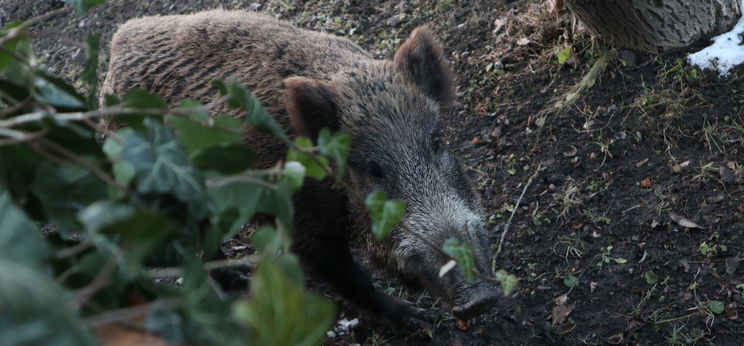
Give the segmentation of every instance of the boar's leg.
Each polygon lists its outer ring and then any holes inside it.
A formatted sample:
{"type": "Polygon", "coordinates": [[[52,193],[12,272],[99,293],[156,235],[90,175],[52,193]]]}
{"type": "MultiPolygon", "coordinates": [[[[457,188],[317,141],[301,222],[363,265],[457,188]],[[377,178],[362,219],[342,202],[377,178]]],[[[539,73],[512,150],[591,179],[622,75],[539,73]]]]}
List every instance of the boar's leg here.
{"type": "Polygon", "coordinates": [[[343,193],[332,187],[332,183],[328,180],[321,182],[309,179],[295,197],[296,216],[293,237],[293,247],[305,266],[336,289],[343,297],[355,304],[392,323],[394,327],[406,330],[416,329],[428,326],[427,312],[410,306],[382,293],[373,286],[371,279],[354,261],[349,249],[352,226],[348,210],[347,198],[343,193]]]}

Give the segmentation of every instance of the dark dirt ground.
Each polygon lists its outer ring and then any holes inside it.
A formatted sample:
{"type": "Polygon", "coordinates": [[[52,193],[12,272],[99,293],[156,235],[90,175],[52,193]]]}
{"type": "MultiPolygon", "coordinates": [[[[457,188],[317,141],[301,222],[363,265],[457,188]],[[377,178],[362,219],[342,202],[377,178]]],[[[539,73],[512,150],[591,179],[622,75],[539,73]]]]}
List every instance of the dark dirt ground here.
{"type": "MultiPolygon", "coordinates": [[[[119,23],[141,15],[183,13],[215,7],[260,9],[290,20],[299,26],[348,36],[381,58],[387,58],[416,25],[428,23],[442,39],[458,76],[460,105],[448,119],[448,145],[462,157],[482,195],[495,247],[530,177],[534,176],[508,229],[496,266],[520,277],[519,291],[489,314],[471,321],[467,330],[458,329],[454,320],[445,314],[430,336],[395,336],[381,328],[375,328],[372,319],[335,297],[340,307],[339,318],[361,318],[361,322],[348,334],[327,340],[331,344],[554,345],[594,344],[681,345],[693,344],[744,345],[744,266],[737,268],[744,253],[744,83],[744,68],[735,69],[726,79],[691,69],[683,61],[690,50],[658,55],[609,49],[572,22],[570,14],[551,12],[545,1],[417,1],[256,1],[112,1],[81,17],[66,16],[35,27],[37,55],[54,71],[74,81],[85,57],[80,43],[87,31],[100,31],[106,44],[119,23]],[[576,103],[561,112],[545,112],[588,72],[604,50],[612,56],[606,69],[576,103]],[[573,58],[560,65],[555,54],[566,45],[573,48],[573,58]]],[[[54,1],[1,0],[0,21],[27,18],[61,5],[54,1]]],[[[409,301],[418,301],[421,292],[375,271],[378,286],[409,301]]],[[[432,299],[424,297],[418,305],[426,308],[432,299]]]]}

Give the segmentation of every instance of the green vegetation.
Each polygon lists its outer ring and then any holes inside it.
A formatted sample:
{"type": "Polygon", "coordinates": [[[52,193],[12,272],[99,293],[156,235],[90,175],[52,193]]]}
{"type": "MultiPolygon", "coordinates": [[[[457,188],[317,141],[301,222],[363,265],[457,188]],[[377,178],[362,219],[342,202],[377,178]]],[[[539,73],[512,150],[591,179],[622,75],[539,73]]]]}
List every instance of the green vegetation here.
{"type": "MultiPolygon", "coordinates": [[[[290,139],[250,92],[234,81],[214,81],[224,103],[245,113],[245,117],[208,116],[209,105],[186,99],[177,107],[169,107],[159,97],[137,89],[121,101],[107,94],[105,108],[98,109],[97,95],[99,35],[90,34],[86,44],[87,61],[81,77],[88,91],[85,96],[63,80],[49,74],[33,56],[27,29],[34,24],[70,10],[64,7],[23,23],[13,22],[0,30],[0,283],[0,341],[13,344],[93,345],[98,331],[123,322],[136,332],[152,333],[170,342],[225,345],[244,344],[247,340],[260,345],[320,344],[334,319],[334,306],[329,300],[306,290],[298,258],[289,251],[293,214],[292,197],[307,177],[320,180],[332,175],[342,184],[350,142],[349,135],[322,130],[315,146],[310,138],[290,139]],[[290,147],[285,162],[261,171],[250,167],[256,153],[242,141],[241,128],[246,126],[272,134],[290,147]],[[258,253],[231,260],[211,261],[223,242],[231,238],[258,213],[272,215],[273,221],[254,232],[251,241],[258,253]],[[252,267],[250,298],[241,298],[224,291],[209,277],[208,270],[235,267],[252,267]],[[118,130],[103,129],[103,123],[122,125],[118,130]]],[[[400,201],[389,201],[379,190],[366,197],[374,232],[381,239],[401,221],[405,205],[400,201]]],[[[471,247],[450,241],[440,250],[452,256],[471,279],[474,271],[471,247]]],[[[514,276],[502,271],[497,274],[507,295],[517,282],[514,276]]],[[[73,0],[75,10],[81,13],[103,0],[73,0]]]]}

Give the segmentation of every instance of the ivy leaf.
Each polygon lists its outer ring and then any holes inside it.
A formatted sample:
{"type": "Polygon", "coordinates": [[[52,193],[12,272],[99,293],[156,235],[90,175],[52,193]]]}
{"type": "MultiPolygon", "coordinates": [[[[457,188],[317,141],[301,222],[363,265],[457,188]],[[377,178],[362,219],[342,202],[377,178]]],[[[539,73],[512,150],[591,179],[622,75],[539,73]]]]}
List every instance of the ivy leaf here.
{"type": "Polygon", "coordinates": [[[31,189],[38,198],[48,221],[54,225],[63,235],[69,235],[81,228],[76,219],[77,213],[95,201],[107,198],[107,185],[101,180],[86,170],[76,166],[59,166],[45,161],[37,170],[31,185],[31,189]]]}
{"type": "Polygon", "coordinates": [[[339,133],[331,137],[330,129],[324,128],[319,132],[318,145],[321,153],[332,158],[336,161],[338,170],[336,180],[339,181],[344,177],[346,166],[346,162],[350,146],[350,138],[348,134],[343,133],[339,133]]]}
{"type": "Polygon", "coordinates": [[[38,228],[28,219],[24,212],[13,203],[10,194],[0,186],[0,252],[5,258],[21,262],[39,264],[49,255],[49,249],[46,244],[40,236],[38,228]]]}
{"type": "MultiPolygon", "coordinates": [[[[325,157],[316,155],[314,160],[310,153],[309,154],[303,151],[294,149],[290,149],[287,154],[287,161],[296,161],[302,164],[306,170],[306,175],[318,180],[322,180],[326,175],[326,168],[328,165],[328,161],[325,157]]],[[[310,149],[313,147],[312,142],[309,138],[303,137],[299,137],[295,139],[295,145],[301,149],[310,149]]]]}
{"type": "Polygon", "coordinates": [[[167,104],[158,96],[141,89],[134,89],[129,92],[125,98],[124,103],[128,106],[133,108],[144,109],[158,109],[163,110],[167,108],[167,104]]]}
{"type": "Polygon", "coordinates": [[[720,301],[715,300],[707,302],[707,307],[708,305],[709,310],[715,314],[720,314],[724,311],[725,307],[724,303],[720,301]]]}
{"type": "Polygon", "coordinates": [[[307,345],[320,344],[326,337],[326,331],[330,328],[333,321],[334,311],[333,304],[326,299],[305,290],[301,282],[302,276],[297,277],[300,266],[295,256],[282,255],[277,258],[270,256],[263,256],[251,281],[251,295],[249,299],[236,302],[233,307],[233,311],[235,318],[250,329],[251,344],[260,345],[307,345]]]}
{"type": "Polygon", "coordinates": [[[258,204],[264,192],[265,187],[259,185],[247,183],[232,183],[227,185],[217,186],[208,186],[207,191],[209,198],[210,211],[212,215],[210,220],[213,227],[213,239],[218,243],[236,234],[241,228],[241,226],[255,214],[258,208],[258,204]]]}
{"type": "Polygon", "coordinates": [[[146,256],[151,254],[168,236],[174,233],[176,229],[175,225],[169,217],[160,212],[151,212],[149,211],[133,213],[125,216],[130,211],[123,208],[96,208],[99,210],[88,210],[87,214],[80,215],[83,217],[89,217],[91,221],[97,218],[103,219],[97,221],[102,227],[99,232],[111,235],[115,235],[120,247],[129,253],[125,258],[129,267],[137,267],[143,260],[146,256]],[[116,218],[101,213],[107,210],[117,213],[116,218]],[[96,211],[100,212],[96,215],[91,215],[96,211]]]}
{"type": "MultiPolygon", "coordinates": [[[[107,137],[104,142],[103,147],[103,151],[112,162],[112,169],[115,180],[123,186],[128,186],[130,182],[134,179],[136,172],[133,164],[123,159],[122,154],[124,147],[119,141],[111,137],[107,137]]],[[[134,131],[130,128],[123,128],[116,132],[118,139],[123,140],[126,144],[126,140],[134,134],[134,131]]]]}
{"type": "Polygon", "coordinates": [[[244,144],[239,143],[225,143],[198,150],[191,155],[190,159],[195,167],[204,170],[215,170],[224,174],[235,174],[246,170],[250,168],[255,158],[255,154],[251,148],[244,144]]]}
{"type": "Polygon", "coordinates": [[[144,124],[148,132],[144,135],[136,133],[129,137],[125,143],[122,152],[122,158],[134,166],[136,173],[136,180],[137,192],[144,194],[152,193],[165,194],[171,194],[184,203],[198,216],[203,216],[206,211],[205,201],[206,195],[203,178],[199,172],[190,165],[185,150],[175,138],[173,133],[155,120],[151,118],[145,118],[144,124]]]}
{"type": "Polygon", "coordinates": [[[470,245],[466,243],[462,243],[456,239],[450,238],[443,244],[442,249],[447,254],[455,259],[462,270],[466,281],[470,282],[473,278],[473,269],[475,264],[472,249],[470,245]]]}
{"type": "Polygon", "coordinates": [[[78,219],[88,232],[94,233],[116,222],[129,217],[135,213],[135,208],[130,205],[118,204],[108,200],[102,200],[94,203],[82,210],[77,215],[78,219]]]}
{"type": "MultiPolygon", "coordinates": [[[[6,42],[1,47],[7,50],[0,50],[0,72],[2,72],[15,60],[15,56],[11,52],[15,52],[18,46],[19,42],[24,41],[28,41],[28,39],[24,37],[20,37],[13,39],[6,42]]],[[[23,22],[15,21],[11,21],[2,28],[4,32],[9,32],[13,28],[19,26],[23,22]]]]}
{"type": "Polygon", "coordinates": [[[290,186],[294,192],[299,189],[302,185],[305,177],[306,171],[305,167],[299,162],[295,161],[289,161],[285,163],[283,170],[283,174],[288,180],[290,186]]]}
{"type": "Polygon", "coordinates": [[[509,273],[502,269],[503,270],[498,270],[495,274],[496,277],[500,282],[504,296],[509,296],[513,291],[515,289],[518,282],[518,278],[514,275],[509,273]]]}
{"type": "MultiPolygon", "coordinates": [[[[71,308],[69,303],[74,297],[71,293],[63,288],[43,270],[38,270],[30,266],[28,260],[16,260],[6,257],[6,252],[1,251],[0,259],[0,304],[3,308],[2,315],[2,328],[0,328],[0,339],[4,345],[40,345],[49,344],[51,339],[55,345],[65,346],[90,345],[97,344],[91,335],[89,329],[85,328],[76,311],[71,308]]],[[[31,248],[22,248],[19,243],[18,248],[30,255],[31,248]]]]}
{"type": "Polygon", "coordinates": [[[34,83],[38,93],[36,100],[44,102],[57,108],[73,110],[82,110],[86,108],[87,100],[81,95],[70,85],[65,81],[57,77],[49,75],[42,71],[37,71],[34,83]]]}
{"type": "Polygon", "coordinates": [[[232,143],[243,143],[242,137],[239,133],[241,126],[241,121],[235,117],[227,116],[220,116],[209,118],[202,118],[201,113],[193,113],[184,115],[174,116],[170,116],[168,120],[173,127],[178,138],[186,148],[189,154],[213,146],[232,143]]]}
{"type": "Polygon", "coordinates": [[[97,72],[99,63],[100,33],[88,33],[85,48],[87,58],[80,78],[89,86],[88,104],[93,108],[97,108],[98,102],[97,103],[98,87],[98,77],[97,72]]]}
{"type": "Polygon", "coordinates": [[[260,103],[253,94],[241,85],[238,81],[233,79],[226,82],[218,80],[212,82],[213,86],[217,88],[222,96],[227,96],[227,107],[234,109],[238,108],[246,112],[246,120],[250,126],[257,130],[272,134],[278,138],[286,139],[287,135],[281,127],[276,121],[260,103]]]}
{"type": "Polygon", "coordinates": [[[384,191],[377,190],[369,194],[365,200],[366,206],[372,221],[372,232],[379,241],[389,234],[392,230],[402,219],[405,209],[405,202],[397,200],[387,200],[384,191]]]}

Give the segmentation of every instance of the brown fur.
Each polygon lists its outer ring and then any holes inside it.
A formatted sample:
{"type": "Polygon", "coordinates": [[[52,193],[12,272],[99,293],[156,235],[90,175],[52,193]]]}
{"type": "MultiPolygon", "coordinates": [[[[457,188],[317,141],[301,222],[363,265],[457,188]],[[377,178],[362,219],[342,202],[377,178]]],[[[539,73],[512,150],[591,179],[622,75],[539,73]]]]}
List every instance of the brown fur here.
{"type": "MultiPolygon", "coordinates": [[[[454,96],[452,72],[433,34],[425,27],[417,28],[396,53],[393,61],[374,60],[370,55],[347,39],[299,29],[288,24],[260,14],[249,12],[215,10],[191,15],[147,17],[126,22],[112,39],[109,71],[101,92],[122,96],[135,87],[161,94],[171,105],[184,98],[192,98],[203,103],[214,101],[218,96],[209,81],[220,78],[235,77],[252,92],[290,134],[299,134],[315,138],[322,127],[348,132],[352,139],[348,182],[363,196],[377,186],[369,163],[384,158],[388,167],[398,173],[410,172],[412,176],[400,181],[408,185],[396,190],[414,194],[398,196],[418,202],[427,199],[419,210],[437,210],[438,201],[449,200],[463,208],[472,206],[475,197],[454,160],[443,158],[441,164],[422,161],[428,168],[413,163],[438,154],[431,151],[431,132],[437,127],[440,110],[451,104],[454,96]],[[429,171],[437,167],[450,167],[444,172],[429,171]]],[[[348,192],[336,190],[330,182],[307,180],[305,186],[295,197],[298,230],[293,232],[294,246],[304,263],[314,268],[348,298],[382,316],[404,323],[410,311],[374,289],[369,280],[352,261],[348,248],[352,228],[357,230],[363,240],[371,240],[365,208],[347,197],[348,192]]],[[[395,231],[385,242],[369,243],[368,250],[390,268],[405,273],[414,273],[406,260],[426,246],[395,231]]],[[[284,158],[286,149],[277,140],[249,131],[247,141],[258,151],[259,167],[266,167],[284,158]]],[[[441,258],[434,252],[421,257],[431,271],[417,279],[440,283],[434,274],[441,258]]],[[[470,233],[457,227],[475,223],[444,220],[450,227],[430,236],[437,241],[455,229],[467,238],[470,233]]],[[[446,297],[452,299],[453,284],[447,282],[446,297]]],[[[420,230],[425,233],[442,226],[420,230]]],[[[223,107],[214,112],[226,112],[223,107]]]]}

